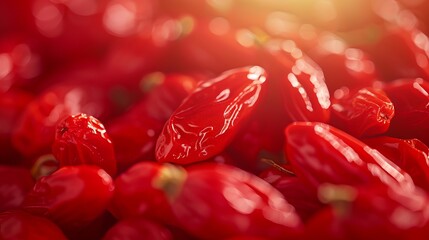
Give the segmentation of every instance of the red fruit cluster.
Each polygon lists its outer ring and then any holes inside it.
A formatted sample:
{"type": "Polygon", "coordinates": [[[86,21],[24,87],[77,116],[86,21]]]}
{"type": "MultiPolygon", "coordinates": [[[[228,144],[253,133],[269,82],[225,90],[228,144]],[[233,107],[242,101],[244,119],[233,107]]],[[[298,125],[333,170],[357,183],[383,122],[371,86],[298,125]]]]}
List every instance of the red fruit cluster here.
{"type": "Polygon", "coordinates": [[[429,0],[414,1],[396,0],[308,0],[286,1],[244,0],[217,1],[165,0],[22,0],[18,1],[0,1],[0,239],[11,240],[114,240],[118,239],[193,240],[263,240],[364,239],[423,240],[429,237],[429,20],[429,0]]]}

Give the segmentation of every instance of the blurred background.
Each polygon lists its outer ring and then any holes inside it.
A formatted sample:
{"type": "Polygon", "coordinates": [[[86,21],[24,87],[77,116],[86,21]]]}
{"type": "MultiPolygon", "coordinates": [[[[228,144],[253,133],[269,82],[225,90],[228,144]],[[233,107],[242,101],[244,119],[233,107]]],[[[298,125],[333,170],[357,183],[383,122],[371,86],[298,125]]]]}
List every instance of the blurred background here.
{"type": "MultiPolygon", "coordinates": [[[[196,50],[210,45],[216,49],[215,42],[210,36],[234,35],[241,45],[251,44],[255,34],[261,37],[273,36],[292,39],[304,50],[314,45],[316,40],[326,32],[332,33],[355,45],[363,45],[380,35],[387,22],[391,25],[398,25],[407,29],[417,28],[426,34],[429,21],[429,1],[423,0],[241,0],[206,0],[202,1],[188,0],[24,0],[18,1],[2,0],[0,4],[0,91],[4,92],[13,87],[36,91],[49,83],[50,77],[61,69],[74,67],[78,65],[104,64],[112,71],[125,71],[129,74],[133,71],[140,71],[136,75],[155,70],[171,71],[182,70],[196,70],[187,62],[190,54],[200,55],[196,60],[210,62],[209,50],[196,50]],[[208,42],[194,47],[189,45],[204,41],[208,42]]],[[[204,71],[221,70],[230,67],[226,64],[215,69],[205,66],[204,71]]]]}

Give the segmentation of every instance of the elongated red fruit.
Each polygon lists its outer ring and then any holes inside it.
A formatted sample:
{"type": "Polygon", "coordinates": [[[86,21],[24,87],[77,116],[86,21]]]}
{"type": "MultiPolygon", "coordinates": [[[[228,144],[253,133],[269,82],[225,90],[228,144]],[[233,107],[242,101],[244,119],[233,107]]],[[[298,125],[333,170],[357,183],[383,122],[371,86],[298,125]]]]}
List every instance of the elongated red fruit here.
{"type": "Polygon", "coordinates": [[[285,152],[297,175],[317,188],[324,183],[355,185],[361,185],[372,184],[376,182],[381,182],[392,187],[399,187],[403,189],[413,190],[415,186],[409,174],[404,171],[376,150],[370,147],[359,140],[344,132],[327,124],[307,122],[298,122],[288,126],[285,131],[286,139],[285,152]]]}
{"type": "Polygon", "coordinates": [[[174,213],[178,221],[184,229],[193,235],[203,239],[222,239],[239,235],[245,235],[255,237],[266,237],[270,239],[294,239],[302,233],[302,223],[293,206],[286,201],[281,193],[272,186],[258,177],[233,166],[222,164],[208,163],[195,165],[184,171],[182,175],[164,175],[159,182],[161,188],[166,190],[171,201],[174,213]],[[171,183],[176,183],[175,188],[171,188],[171,183]]]}
{"type": "Polygon", "coordinates": [[[258,66],[251,66],[231,70],[224,73],[218,77],[202,83],[190,96],[186,98],[166,123],[161,134],[158,139],[156,147],[156,157],[159,162],[170,162],[186,164],[205,160],[223,151],[237,133],[242,123],[246,121],[255,108],[264,89],[264,84],[267,75],[264,69],[258,66]]]}

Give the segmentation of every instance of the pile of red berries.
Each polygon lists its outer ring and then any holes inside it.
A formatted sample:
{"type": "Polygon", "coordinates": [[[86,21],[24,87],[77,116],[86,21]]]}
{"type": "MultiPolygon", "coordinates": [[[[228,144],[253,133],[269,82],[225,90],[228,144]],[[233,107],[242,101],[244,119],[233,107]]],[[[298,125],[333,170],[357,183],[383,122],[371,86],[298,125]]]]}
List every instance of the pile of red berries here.
{"type": "Polygon", "coordinates": [[[0,2],[0,240],[61,240],[214,239],[218,240],[359,239],[423,240],[429,237],[429,40],[429,1],[383,0],[209,0],[205,1],[181,0],[8,0],[0,2]]]}

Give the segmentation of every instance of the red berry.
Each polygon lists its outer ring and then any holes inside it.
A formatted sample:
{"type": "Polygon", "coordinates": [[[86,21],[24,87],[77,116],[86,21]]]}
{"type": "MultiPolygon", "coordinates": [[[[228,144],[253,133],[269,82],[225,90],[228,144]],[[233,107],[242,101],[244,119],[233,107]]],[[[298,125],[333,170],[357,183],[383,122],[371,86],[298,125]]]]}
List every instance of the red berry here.
{"type": "Polygon", "coordinates": [[[371,148],[359,140],[346,133],[326,124],[309,122],[299,122],[289,125],[285,130],[286,141],[285,148],[285,153],[298,177],[317,188],[323,183],[344,184],[355,186],[367,185],[381,182],[393,188],[400,188],[408,190],[413,190],[415,186],[410,175],[376,150],[371,148]]]}
{"type": "Polygon", "coordinates": [[[57,124],[55,138],[52,148],[52,151],[60,166],[79,165],[83,164],[96,165],[104,170],[112,176],[115,176],[116,172],[116,161],[113,146],[109,137],[102,123],[97,119],[91,116],[84,114],[71,115],[57,124]]]}
{"type": "Polygon", "coordinates": [[[388,129],[395,112],[394,105],[382,90],[371,88],[363,88],[356,92],[357,93],[347,95],[334,101],[331,110],[331,124],[336,127],[345,131],[356,137],[365,137],[377,135],[385,133],[388,129]]]}
{"type": "MultiPolygon", "coordinates": [[[[103,120],[112,115],[113,105],[109,103],[106,99],[109,93],[105,88],[100,88],[93,84],[87,84],[80,82],[71,82],[67,83],[58,83],[53,86],[46,89],[27,105],[13,130],[13,137],[12,135],[13,144],[22,154],[28,157],[36,157],[51,152],[51,146],[55,137],[55,128],[58,122],[71,115],[85,113],[103,120]]],[[[82,81],[92,78],[95,73],[93,70],[90,75],[80,76],[82,81]]],[[[79,74],[75,73],[78,79],[79,74]]]]}
{"type": "Polygon", "coordinates": [[[95,166],[80,165],[78,166],[67,166],[59,169],[51,175],[43,177],[37,181],[32,190],[26,197],[23,204],[23,209],[39,216],[45,216],[51,219],[65,229],[75,229],[84,226],[100,216],[107,207],[113,193],[114,187],[112,179],[105,171],[95,166]]]}
{"type": "Polygon", "coordinates": [[[171,202],[174,213],[182,227],[195,236],[205,239],[221,239],[239,235],[244,235],[274,239],[294,238],[300,235],[302,230],[302,223],[294,208],[284,199],[283,195],[270,185],[261,179],[238,168],[222,164],[208,163],[194,165],[181,175],[166,175],[160,180],[161,188],[167,192],[171,202]],[[175,187],[170,189],[172,182],[175,187]]]}
{"type": "Polygon", "coordinates": [[[265,70],[257,66],[234,69],[226,72],[216,78],[201,83],[190,96],[186,98],[170,117],[157,141],[156,152],[156,157],[159,162],[170,162],[186,164],[205,160],[223,151],[239,130],[239,128],[249,117],[258,103],[264,89],[264,83],[266,79],[266,74],[265,70]]]}

